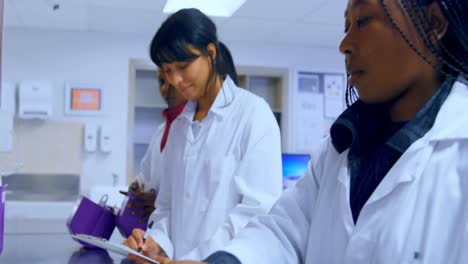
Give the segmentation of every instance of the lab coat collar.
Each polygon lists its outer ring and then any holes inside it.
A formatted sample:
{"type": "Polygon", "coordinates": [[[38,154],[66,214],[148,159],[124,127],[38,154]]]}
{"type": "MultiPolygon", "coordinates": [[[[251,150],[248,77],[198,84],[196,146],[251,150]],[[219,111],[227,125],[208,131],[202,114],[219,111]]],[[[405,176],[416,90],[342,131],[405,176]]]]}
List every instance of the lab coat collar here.
{"type": "Polygon", "coordinates": [[[428,133],[428,140],[431,141],[454,140],[459,139],[468,139],[468,83],[459,79],[453,86],[451,92],[442,106],[437,116],[432,129],[428,133]]]}
{"type": "MultiPolygon", "coordinates": [[[[468,86],[460,82],[455,82],[450,93],[443,104],[438,113],[435,121],[431,129],[419,140],[413,143],[409,148],[395,164],[382,181],[379,186],[366,203],[370,204],[381,199],[390,193],[399,185],[403,183],[410,182],[417,178],[422,174],[428,163],[433,152],[433,148],[427,148],[428,142],[446,140],[468,139],[468,117],[466,117],[466,106],[468,106],[468,86]]],[[[361,214],[361,216],[364,211],[364,207],[361,214]]]]}
{"type": "MultiPolygon", "coordinates": [[[[368,105],[358,100],[341,114],[331,127],[330,132],[334,148],[340,153],[350,148],[354,154],[365,153],[367,145],[362,143],[372,136],[375,131],[384,128],[389,119],[387,106],[383,104],[379,105],[368,105]]],[[[442,109],[448,105],[456,104],[450,107],[452,112],[463,105],[467,103],[466,99],[458,98],[464,103],[447,103],[448,97],[451,93],[453,97],[457,98],[460,96],[453,96],[455,87],[462,85],[466,91],[466,85],[459,81],[454,83],[453,79],[446,81],[438,91],[424,107],[418,112],[417,116],[406,125],[386,143],[403,154],[409,146],[422,137],[429,140],[429,135],[445,131],[449,128],[454,128],[454,125],[448,122],[455,120],[454,113],[448,113],[441,119],[442,109]],[[436,126],[437,119],[439,119],[439,126],[436,126]],[[427,132],[428,136],[424,137],[427,132]]],[[[463,131],[462,136],[467,136],[468,134],[463,131]]],[[[465,124],[462,122],[455,127],[465,124]]],[[[458,110],[463,112],[463,109],[458,110]]],[[[458,94],[461,92],[454,92],[458,94]]]]}
{"type": "Polygon", "coordinates": [[[221,119],[225,116],[226,116],[230,104],[234,102],[235,96],[235,90],[237,87],[229,76],[227,75],[224,81],[220,91],[219,91],[213,104],[210,109],[210,113],[211,112],[221,119]]]}
{"type": "MultiPolygon", "coordinates": [[[[229,109],[229,105],[235,100],[236,95],[236,91],[235,91],[237,87],[230,77],[227,75],[220,90],[217,95],[208,113],[213,113],[216,117],[222,120],[227,114],[229,109]]],[[[187,102],[184,110],[180,116],[182,118],[192,121],[196,112],[197,106],[197,101],[191,100],[187,102]]]]}
{"type": "Polygon", "coordinates": [[[187,102],[185,107],[183,111],[179,116],[177,119],[185,119],[190,121],[193,120],[195,113],[196,113],[197,103],[196,101],[191,100],[187,102]]]}

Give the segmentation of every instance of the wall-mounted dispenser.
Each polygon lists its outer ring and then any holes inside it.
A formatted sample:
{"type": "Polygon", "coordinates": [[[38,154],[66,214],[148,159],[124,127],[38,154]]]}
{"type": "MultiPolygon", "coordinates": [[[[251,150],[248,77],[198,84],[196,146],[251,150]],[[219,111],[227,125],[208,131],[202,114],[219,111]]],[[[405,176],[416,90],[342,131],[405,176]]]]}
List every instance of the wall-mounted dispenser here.
{"type": "Polygon", "coordinates": [[[23,119],[48,119],[52,114],[53,99],[52,88],[52,83],[45,81],[23,81],[20,83],[18,96],[19,104],[19,117],[23,119]]]}

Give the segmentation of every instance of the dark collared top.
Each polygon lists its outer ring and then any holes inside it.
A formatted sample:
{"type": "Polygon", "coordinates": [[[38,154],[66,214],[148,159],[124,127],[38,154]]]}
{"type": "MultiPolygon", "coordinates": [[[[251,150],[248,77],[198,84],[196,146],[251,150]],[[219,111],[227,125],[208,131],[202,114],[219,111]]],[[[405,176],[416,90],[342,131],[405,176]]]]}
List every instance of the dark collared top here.
{"type": "Polygon", "coordinates": [[[350,205],[354,221],[357,221],[360,211],[371,195],[388,172],[405,151],[417,140],[424,136],[433,126],[436,116],[449,93],[454,82],[454,79],[447,79],[433,96],[416,115],[411,121],[396,123],[390,121],[387,105],[368,105],[359,100],[349,107],[346,111],[341,114],[331,127],[330,132],[333,146],[340,154],[348,149],[348,165],[351,177],[350,205]]]}

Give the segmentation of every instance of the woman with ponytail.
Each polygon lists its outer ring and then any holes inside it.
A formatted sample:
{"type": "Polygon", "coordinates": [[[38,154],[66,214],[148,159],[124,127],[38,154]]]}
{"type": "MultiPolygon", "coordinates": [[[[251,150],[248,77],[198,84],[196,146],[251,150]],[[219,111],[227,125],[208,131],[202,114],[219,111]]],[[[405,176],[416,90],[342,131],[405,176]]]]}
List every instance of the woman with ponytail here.
{"type": "MultiPolygon", "coordinates": [[[[183,9],[168,17],[155,34],[150,47],[151,58],[158,67],[165,81],[179,91],[188,101],[183,111],[172,124],[165,150],[164,175],[160,180],[160,189],[156,203],[157,207],[149,221],[154,223],[145,242],[143,241],[144,231],[137,230],[125,241],[126,245],[136,250],[141,247],[142,253],[151,257],[166,256],[170,259],[190,259],[201,260],[228,243],[247,223],[254,216],[267,213],[282,192],[280,131],[272,112],[265,100],[237,86],[237,75],[231,54],[225,45],[218,40],[215,25],[211,19],[197,9],[183,9]]],[[[140,262],[134,255],[129,257],[140,262]]]]}

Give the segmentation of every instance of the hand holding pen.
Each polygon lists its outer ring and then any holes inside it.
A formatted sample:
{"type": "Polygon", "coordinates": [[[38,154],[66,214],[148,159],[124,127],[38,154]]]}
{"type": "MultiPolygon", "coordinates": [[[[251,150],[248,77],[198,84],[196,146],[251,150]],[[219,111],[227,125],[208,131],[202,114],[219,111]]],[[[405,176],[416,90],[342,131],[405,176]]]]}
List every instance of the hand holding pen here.
{"type": "Polygon", "coordinates": [[[143,237],[143,241],[141,246],[137,248],[139,249],[136,251],[141,252],[141,250],[147,239],[149,232],[151,229],[154,223],[154,221],[151,221],[149,224],[147,229],[143,237]]]}
{"type": "MultiPolygon", "coordinates": [[[[134,250],[142,253],[142,254],[154,259],[160,255],[165,253],[164,252],[157,242],[153,240],[151,236],[149,236],[149,231],[152,229],[147,229],[146,232],[141,229],[135,228],[130,236],[125,240],[123,244],[128,247],[134,250]]],[[[134,255],[130,254],[128,256],[129,259],[134,261],[137,263],[143,263],[141,259],[134,255]]],[[[152,228],[154,226],[150,223],[152,228]]]]}

